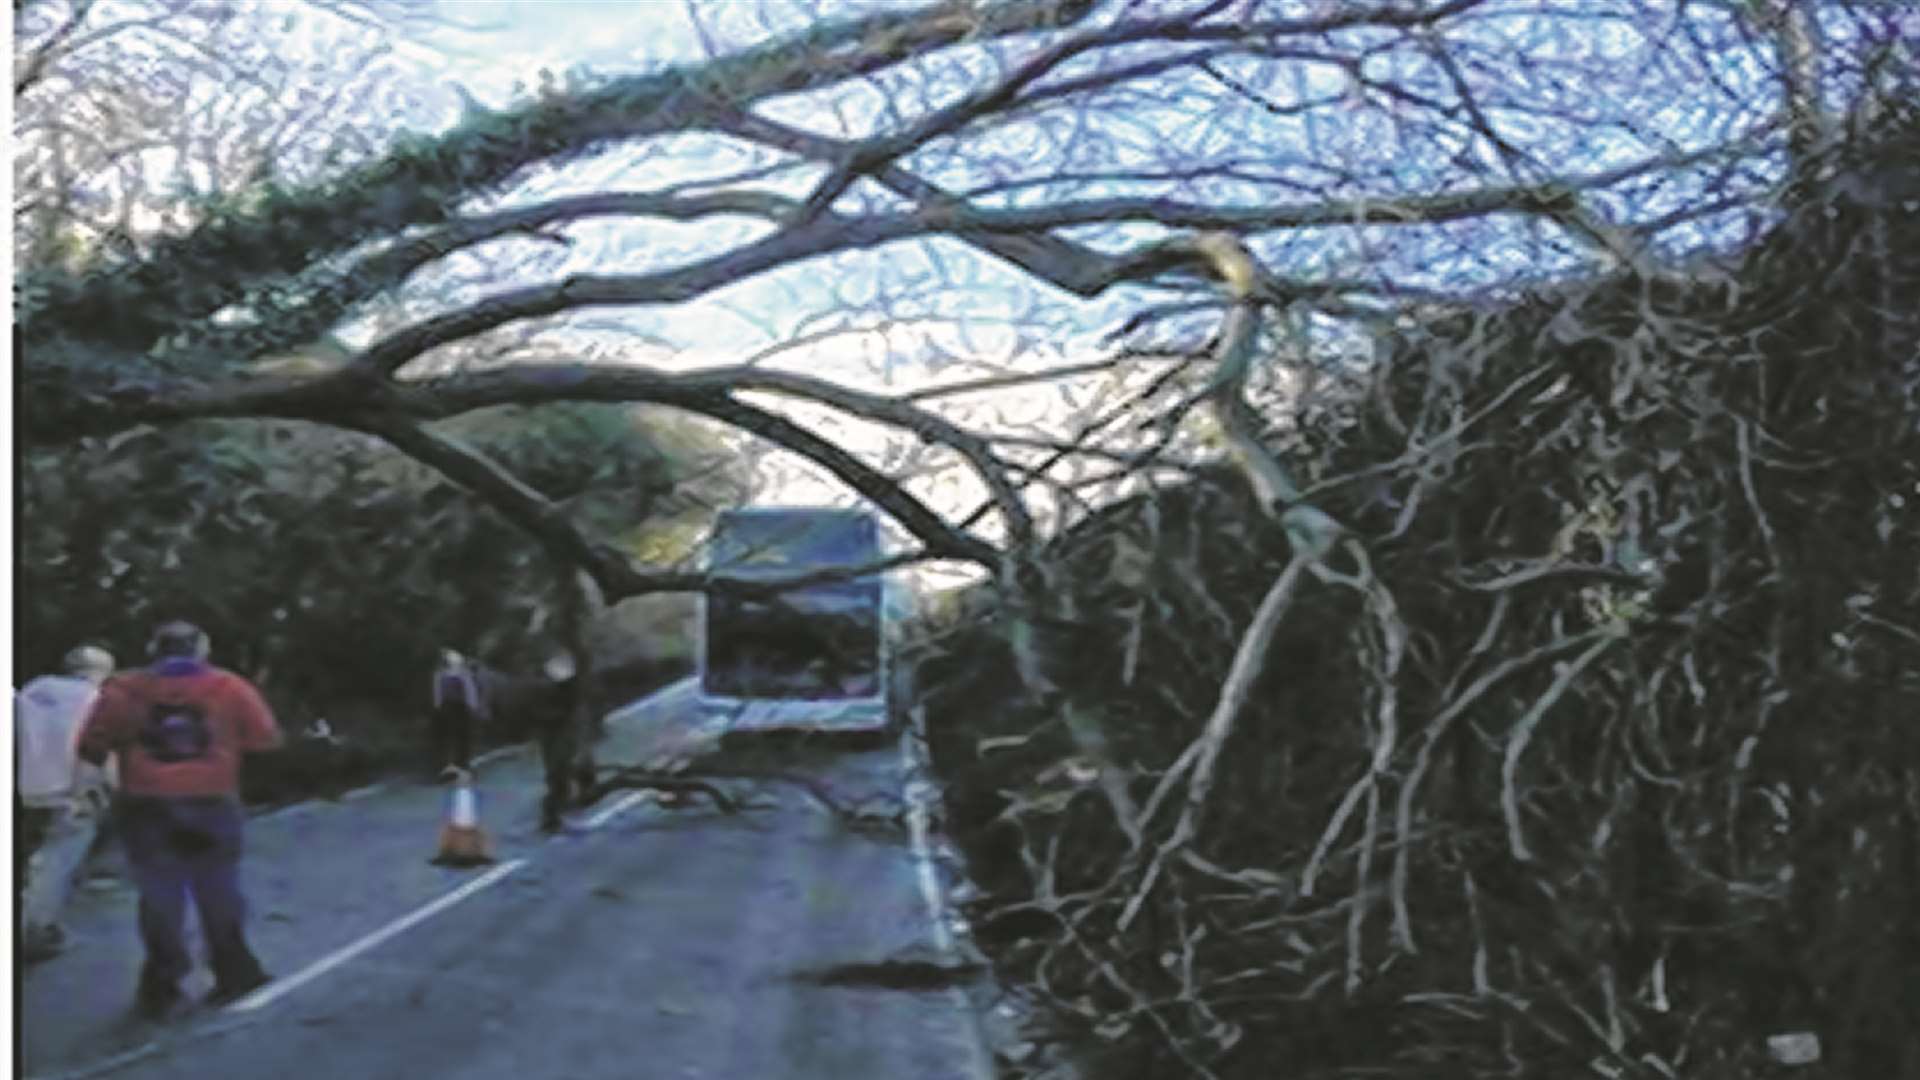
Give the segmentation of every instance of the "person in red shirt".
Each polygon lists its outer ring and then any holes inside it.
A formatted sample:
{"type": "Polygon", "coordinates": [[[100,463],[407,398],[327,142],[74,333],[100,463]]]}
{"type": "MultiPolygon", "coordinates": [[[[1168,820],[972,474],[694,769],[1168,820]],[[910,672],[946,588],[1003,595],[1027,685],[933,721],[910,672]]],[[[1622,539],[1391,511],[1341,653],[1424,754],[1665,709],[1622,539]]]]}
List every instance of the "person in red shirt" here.
{"type": "Polygon", "coordinates": [[[148,648],[155,661],[149,668],[116,676],[104,685],[79,737],[79,756],[95,765],[116,754],[122,794],[120,814],[124,842],[140,895],[140,928],[147,955],[138,990],[138,1006],[150,1016],[165,1018],[183,997],[178,983],[193,967],[182,936],[189,893],[199,914],[217,986],[208,1001],[225,1005],[271,980],[248,945],[244,932],[245,902],[239,879],[244,817],[238,789],[242,754],[277,748],[283,739],[272,713],[257,690],[242,677],[209,664],[208,635],[190,623],[172,621],[158,628],[148,648]]]}

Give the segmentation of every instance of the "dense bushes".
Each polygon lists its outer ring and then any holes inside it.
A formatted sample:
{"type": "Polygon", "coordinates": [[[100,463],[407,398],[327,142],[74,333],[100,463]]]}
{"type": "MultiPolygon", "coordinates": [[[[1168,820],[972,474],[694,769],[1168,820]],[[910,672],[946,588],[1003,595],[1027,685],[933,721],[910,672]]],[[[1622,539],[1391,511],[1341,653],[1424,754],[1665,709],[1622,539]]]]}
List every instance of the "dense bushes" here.
{"type": "MultiPolygon", "coordinates": [[[[293,422],[199,423],[168,429],[143,429],[58,450],[31,450],[19,458],[14,663],[23,674],[49,670],[76,641],[99,641],[127,666],[144,662],[144,637],[161,618],[188,617],[210,630],[217,661],[258,681],[291,735],[323,717],[352,750],[338,753],[303,745],[258,772],[259,793],[356,782],[371,769],[406,765],[421,752],[427,676],[442,646],[452,646],[506,672],[531,672],[560,639],[555,564],[535,542],[455,487],[369,438],[293,422]]],[[[692,463],[663,454],[626,408],[580,405],[540,411],[499,410],[467,422],[461,431],[556,500],[592,494],[602,532],[636,544],[729,478],[723,469],[687,486],[692,463]]],[[[615,663],[649,665],[657,655],[684,655],[683,643],[614,641],[596,640],[615,663]]]]}

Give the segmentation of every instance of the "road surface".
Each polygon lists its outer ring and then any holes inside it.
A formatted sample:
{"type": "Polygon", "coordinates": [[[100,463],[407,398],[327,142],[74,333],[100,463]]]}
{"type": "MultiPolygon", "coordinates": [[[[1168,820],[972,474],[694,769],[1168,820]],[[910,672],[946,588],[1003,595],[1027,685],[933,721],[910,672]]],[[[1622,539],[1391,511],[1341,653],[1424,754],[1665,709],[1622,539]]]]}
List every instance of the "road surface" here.
{"type": "MultiPolygon", "coordinates": [[[[228,1010],[203,1009],[162,1026],[137,1020],[129,1006],[140,959],[133,894],[124,885],[81,892],[69,914],[70,950],[26,972],[20,988],[18,1052],[27,1077],[107,1076],[141,1080],[265,1077],[275,1080],[566,1080],[682,1078],[981,1080],[988,1075],[973,1016],[958,989],[886,977],[948,963],[907,830],[853,827],[797,785],[730,783],[748,808],[728,815],[702,797],[668,807],[648,793],[616,794],[576,816],[570,834],[548,838],[534,830],[540,793],[537,760],[522,752],[482,767],[479,804],[500,861],[473,871],[429,866],[447,792],[404,780],[341,802],[305,804],[252,822],[246,868],[255,946],[278,981],[228,1010]]],[[[905,767],[898,749],[821,756],[796,764],[852,802],[898,800],[905,767]]],[[[624,710],[612,723],[602,760],[644,761],[687,736],[683,694],[662,706],[624,710]]]]}

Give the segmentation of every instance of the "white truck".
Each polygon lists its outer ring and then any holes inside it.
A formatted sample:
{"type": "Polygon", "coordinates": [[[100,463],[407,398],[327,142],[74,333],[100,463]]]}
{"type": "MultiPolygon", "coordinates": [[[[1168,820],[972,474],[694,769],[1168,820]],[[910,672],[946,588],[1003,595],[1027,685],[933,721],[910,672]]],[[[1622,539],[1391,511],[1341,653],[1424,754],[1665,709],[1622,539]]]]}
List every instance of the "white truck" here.
{"type": "MultiPolygon", "coordinates": [[[[792,731],[883,733],[890,730],[897,710],[905,707],[894,668],[894,644],[909,595],[895,575],[875,572],[854,578],[812,584],[753,599],[710,592],[702,596],[697,693],[701,716],[709,728],[725,732],[792,731]]],[[[876,565],[886,557],[887,547],[877,517],[862,510],[810,507],[768,507],[726,510],[718,518],[705,551],[707,571],[715,577],[754,580],[778,579],[814,571],[876,565]]]]}

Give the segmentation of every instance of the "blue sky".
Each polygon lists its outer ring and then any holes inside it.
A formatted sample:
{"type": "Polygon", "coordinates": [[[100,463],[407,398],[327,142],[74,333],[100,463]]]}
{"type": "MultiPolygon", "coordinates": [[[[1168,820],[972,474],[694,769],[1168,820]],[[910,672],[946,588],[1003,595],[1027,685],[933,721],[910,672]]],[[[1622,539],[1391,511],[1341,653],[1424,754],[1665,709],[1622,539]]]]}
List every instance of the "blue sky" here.
{"type": "Polygon", "coordinates": [[[495,103],[517,78],[531,80],[542,66],[563,70],[579,63],[608,72],[657,62],[693,59],[700,55],[699,39],[683,5],[673,0],[441,0],[440,9],[446,18],[476,28],[476,33],[447,32],[434,35],[431,43],[476,64],[448,71],[449,75],[469,84],[483,101],[495,103]]]}

